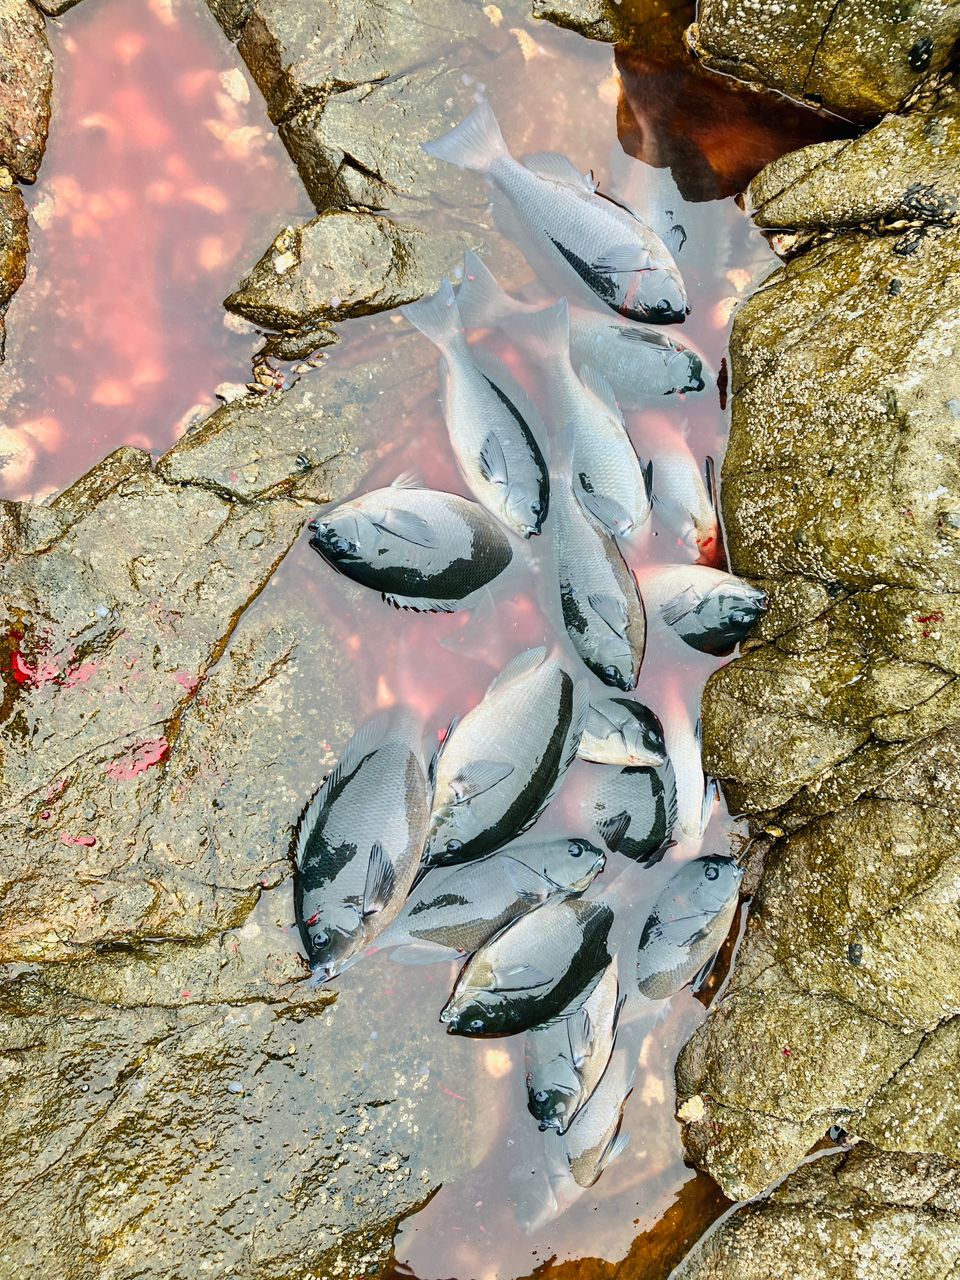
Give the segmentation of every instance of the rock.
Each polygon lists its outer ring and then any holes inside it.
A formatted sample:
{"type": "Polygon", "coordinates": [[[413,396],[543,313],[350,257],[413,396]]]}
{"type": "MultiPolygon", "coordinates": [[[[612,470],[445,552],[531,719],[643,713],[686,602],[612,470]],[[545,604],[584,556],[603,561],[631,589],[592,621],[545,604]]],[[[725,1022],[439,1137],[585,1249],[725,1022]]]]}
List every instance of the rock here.
{"type": "Polygon", "coordinates": [[[892,115],[858,138],[847,141],[831,141],[797,151],[768,166],[747,190],[745,204],[761,227],[796,228],[906,222],[950,224],[958,217],[958,171],[960,167],[960,104],[955,90],[948,88],[932,109],[903,116],[892,115]]]}
{"type": "Polygon", "coordinates": [[[608,0],[532,0],[532,14],[534,18],[551,22],[560,27],[576,31],[587,38],[612,43],[618,39],[622,30],[622,20],[616,5],[608,0]]]}
{"type": "Polygon", "coordinates": [[[31,0],[39,10],[48,16],[57,17],[68,11],[80,2],[80,0],[31,0]]]}
{"type": "Polygon", "coordinates": [[[208,7],[228,38],[234,42],[238,39],[246,22],[254,8],[255,0],[206,0],[208,7]]]}
{"type": "Polygon", "coordinates": [[[868,1274],[890,1280],[945,1280],[954,1273],[960,1259],[960,1168],[937,1158],[886,1155],[863,1145],[843,1154],[820,1158],[798,1169],[767,1199],[743,1206],[703,1240],[672,1275],[678,1280],[857,1280],[868,1274]]]}
{"type": "Polygon", "coordinates": [[[752,82],[857,121],[870,121],[898,108],[928,78],[948,66],[960,28],[960,5],[939,0],[921,0],[908,6],[889,5],[883,0],[853,3],[848,0],[804,0],[789,6],[774,7],[750,0],[702,0],[697,21],[687,32],[691,51],[709,70],[752,82]]]}
{"type": "Polygon", "coordinates": [[[444,275],[450,274],[472,241],[459,232],[428,232],[370,214],[331,210],[303,224],[282,230],[267,252],[224,304],[232,312],[270,328],[297,331],[394,308],[436,289],[444,275]]]}
{"type": "Polygon", "coordinates": [[[28,249],[27,214],[22,196],[15,186],[0,188],[0,360],[3,360],[5,336],[4,315],[11,298],[25,278],[28,249]]]}
{"type": "Polygon", "coordinates": [[[30,182],[36,179],[44,151],[49,123],[52,86],[53,59],[46,37],[42,14],[27,0],[0,0],[0,166],[5,166],[16,180],[30,182]]]}

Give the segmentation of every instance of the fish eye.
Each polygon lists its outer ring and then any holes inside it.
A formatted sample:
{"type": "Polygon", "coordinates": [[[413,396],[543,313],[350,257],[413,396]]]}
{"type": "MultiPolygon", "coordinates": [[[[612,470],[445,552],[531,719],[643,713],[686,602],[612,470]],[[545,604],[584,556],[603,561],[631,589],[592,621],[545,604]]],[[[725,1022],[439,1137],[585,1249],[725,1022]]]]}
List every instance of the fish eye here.
{"type": "Polygon", "coordinates": [[[323,948],[329,945],[330,939],[329,934],[326,930],[322,930],[313,936],[312,941],[313,945],[317,947],[323,948]]]}
{"type": "Polygon", "coordinates": [[[533,514],[538,516],[543,512],[543,507],[542,502],[536,501],[532,503],[531,509],[533,514]]]}
{"type": "Polygon", "coordinates": [[[534,1099],[537,1103],[542,1104],[548,1100],[548,1093],[544,1090],[537,1090],[534,1095],[534,1099]]]}
{"type": "Polygon", "coordinates": [[[584,847],[580,842],[574,841],[568,845],[568,851],[569,855],[576,858],[581,856],[584,851],[584,847]]]}
{"type": "Polygon", "coordinates": [[[603,668],[603,673],[604,679],[608,682],[616,682],[619,678],[619,673],[616,667],[612,665],[610,665],[603,668]]]}
{"type": "Polygon", "coordinates": [[[669,312],[672,308],[670,302],[666,299],[660,299],[656,305],[656,310],[660,313],[664,313],[669,312]]]}
{"type": "Polygon", "coordinates": [[[484,1022],[482,1018],[473,1018],[468,1025],[468,1029],[474,1031],[478,1031],[484,1028],[484,1022]]]}
{"type": "Polygon", "coordinates": [[[461,851],[463,846],[462,840],[452,839],[447,842],[445,847],[447,852],[455,853],[461,851]]]}
{"type": "Polygon", "coordinates": [[[712,881],[717,879],[719,875],[719,869],[715,864],[711,864],[706,867],[704,872],[705,878],[712,881]]]}

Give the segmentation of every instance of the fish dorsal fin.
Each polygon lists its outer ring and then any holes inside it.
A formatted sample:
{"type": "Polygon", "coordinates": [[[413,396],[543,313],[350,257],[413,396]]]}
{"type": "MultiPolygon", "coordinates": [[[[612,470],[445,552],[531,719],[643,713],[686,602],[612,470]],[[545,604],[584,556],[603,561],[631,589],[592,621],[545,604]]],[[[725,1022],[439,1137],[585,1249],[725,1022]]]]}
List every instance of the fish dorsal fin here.
{"type": "Polygon", "coordinates": [[[514,766],[502,761],[474,760],[464,765],[449,784],[456,804],[468,803],[506,779],[514,772],[514,766]]]}
{"type": "Polygon", "coordinates": [[[448,743],[460,719],[459,714],[455,714],[449,721],[443,736],[434,751],[428,769],[428,780],[431,787],[435,787],[437,771],[440,758],[448,743]]]}
{"type": "Polygon", "coordinates": [[[541,874],[520,860],[509,856],[501,856],[501,865],[508,879],[516,891],[518,897],[525,903],[539,903],[545,900],[549,895],[548,883],[541,874]]]}
{"type": "Polygon", "coordinates": [[[630,274],[651,269],[652,261],[648,251],[636,243],[625,243],[612,246],[591,264],[596,271],[605,275],[630,274]]]}
{"type": "Polygon", "coordinates": [[[607,409],[620,425],[623,425],[623,417],[612,386],[605,376],[590,364],[583,364],[579,371],[580,380],[587,388],[607,409]]]}
{"type": "Polygon", "coordinates": [[[546,658],[546,649],[543,645],[522,652],[511,659],[489,685],[485,697],[506,686],[513,681],[534,671],[542,665],[546,658]]]}
{"type": "Polygon", "coordinates": [[[546,433],[542,417],[536,405],[512,373],[502,361],[488,352],[476,346],[471,349],[470,356],[475,366],[486,379],[493,384],[514,407],[533,436],[539,447],[542,448],[546,433]]]}
{"type": "Polygon", "coordinates": [[[631,824],[631,815],[626,811],[622,811],[603,819],[597,823],[597,829],[601,837],[611,850],[616,851],[619,847],[627,833],[631,824]]]}
{"type": "Polygon", "coordinates": [[[705,781],[701,810],[699,834],[703,836],[719,796],[719,787],[715,778],[704,775],[705,781]]]}
{"type": "Polygon", "coordinates": [[[389,487],[404,489],[418,489],[423,487],[422,481],[418,473],[412,470],[408,470],[398,474],[389,487]]]}
{"type": "Polygon", "coordinates": [[[487,482],[504,486],[508,484],[508,473],[506,459],[501,445],[494,432],[489,432],[485,438],[481,447],[479,457],[479,463],[481,474],[487,482]]]}
{"type": "Polygon", "coordinates": [[[654,497],[654,465],[652,456],[645,466],[641,464],[643,474],[646,493],[648,503],[652,504],[654,497]]]}
{"type": "Polygon", "coordinates": [[[366,918],[383,910],[389,903],[394,893],[396,885],[395,871],[380,842],[376,842],[372,847],[368,864],[363,895],[362,916],[366,918]]]}
{"type": "Polygon", "coordinates": [[[630,1137],[629,1133],[620,1133],[607,1145],[598,1162],[597,1168],[601,1173],[615,1160],[620,1156],[628,1144],[630,1137]]]}
{"type": "Polygon", "coordinates": [[[368,517],[373,525],[384,532],[406,542],[429,549],[435,548],[437,544],[436,538],[428,522],[420,516],[399,508],[389,508],[374,517],[368,517]]]}
{"type": "Polygon", "coordinates": [[[623,601],[609,594],[603,593],[588,593],[587,602],[589,606],[606,625],[618,636],[625,636],[628,620],[628,613],[623,601]]]}
{"type": "Polygon", "coordinates": [[[508,967],[493,974],[493,989],[498,991],[525,990],[551,985],[555,979],[549,974],[535,965],[527,963],[521,963],[508,967]]]}
{"type": "Polygon", "coordinates": [[[591,171],[585,174],[580,171],[567,156],[556,152],[541,152],[523,156],[523,164],[533,172],[546,179],[579,189],[591,195],[596,192],[598,185],[591,171]]]}
{"type": "Polygon", "coordinates": [[[673,626],[683,618],[696,611],[702,600],[694,587],[690,585],[663,604],[660,610],[661,617],[666,625],[673,626]]]}
{"type": "Polygon", "coordinates": [[[718,513],[718,489],[716,476],[715,463],[712,456],[705,457],[704,470],[705,483],[710,504],[714,512],[718,513]]]}
{"type": "Polygon", "coordinates": [[[572,1062],[577,1071],[581,1071],[583,1066],[592,1053],[594,1045],[594,1032],[592,1020],[586,1006],[582,1007],[570,1016],[567,1023],[568,1037],[572,1062]]]}
{"type": "Polygon", "coordinates": [[[593,517],[613,537],[626,534],[634,525],[633,519],[623,506],[610,497],[588,491],[584,486],[580,484],[577,496],[581,506],[587,510],[593,517]]]}

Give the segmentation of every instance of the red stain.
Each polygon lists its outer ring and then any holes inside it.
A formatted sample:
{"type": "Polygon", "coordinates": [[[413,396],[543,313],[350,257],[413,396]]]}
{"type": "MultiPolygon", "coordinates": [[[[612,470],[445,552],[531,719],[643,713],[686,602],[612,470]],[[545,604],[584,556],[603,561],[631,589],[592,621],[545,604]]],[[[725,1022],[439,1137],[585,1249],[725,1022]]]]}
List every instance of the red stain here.
{"type": "Polygon", "coordinates": [[[90,679],[99,669],[99,663],[91,661],[80,665],[76,668],[65,671],[62,678],[62,684],[68,688],[78,684],[87,683],[90,679]]]}
{"type": "Polygon", "coordinates": [[[18,649],[11,656],[11,670],[14,680],[18,685],[39,688],[58,681],[60,674],[59,668],[53,663],[45,659],[39,661],[34,665],[30,665],[18,649]]]}
{"type": "Polygon", "coordinates": [[[92,836],[75,836],[65,832],[61,832],[60,837],[61,841],[66,845],[71,846],[94,847],[97,842],[96,837],[92,836]]]}
{"type": "Polygon", "coordinates": [[[467,1102],[466,1098],[456,1093],[441,1085],[440,1087],[442,1092],[451,1097],[457,1100],[467,1102]]]}
{"type": "Polygon", "coordinates": [[[173,673],[173,679],[191,694],[199,684],[199,677],[191,674],[185,670],[181,670],[173,673]]]}
{"type": "Polygon", "coordinates": [[[113,762],[105,768],[106,774],[114,780],[131,780],[163,760],[169,754],[169,745],[165,737],[160,738],[142,743],[118,760],[113,762]]]}

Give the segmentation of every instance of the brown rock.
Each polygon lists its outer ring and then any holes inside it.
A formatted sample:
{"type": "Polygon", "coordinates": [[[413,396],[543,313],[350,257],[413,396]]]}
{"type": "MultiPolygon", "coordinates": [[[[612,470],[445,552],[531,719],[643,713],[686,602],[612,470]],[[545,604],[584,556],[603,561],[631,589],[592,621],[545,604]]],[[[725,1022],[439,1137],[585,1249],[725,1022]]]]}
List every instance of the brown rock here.
{"type": "Polygon", "coordinates": [[[53,60],[45,34],[43,17],[28,0],[0,0],[0,165],[5,166],[16,180],[32,182],[36,179],[44,151],[50,116],[50,100],[52,88],[53,60]]]}

